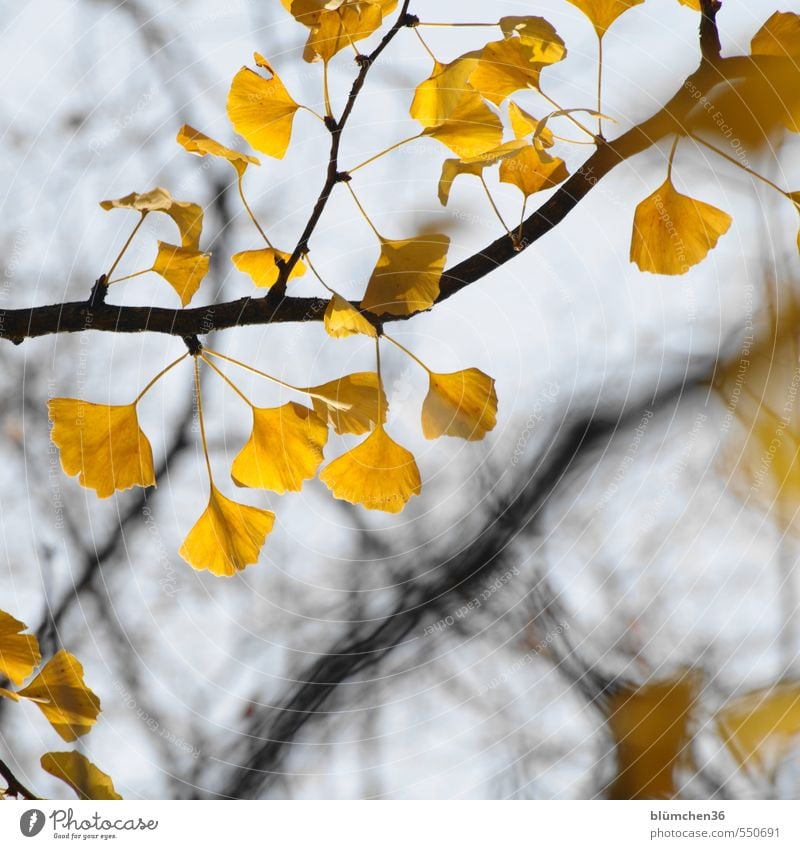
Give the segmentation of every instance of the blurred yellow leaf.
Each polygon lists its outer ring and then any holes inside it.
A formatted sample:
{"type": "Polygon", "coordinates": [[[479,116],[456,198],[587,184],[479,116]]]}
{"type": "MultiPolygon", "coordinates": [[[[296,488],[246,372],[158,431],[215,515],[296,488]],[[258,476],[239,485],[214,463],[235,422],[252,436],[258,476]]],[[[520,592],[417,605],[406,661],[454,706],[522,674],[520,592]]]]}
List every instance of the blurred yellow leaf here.
{"type": "Polygon", "coordinates": [[[67,784],[73,789],[79,799],[88,800],[119,800],[123,799],[115,790],[111,777],[102,771],[82,754],[76,751],[46,753],[41,758],[41,765],[44,770],[67,784]]]}
{"type": "Polygon", "coordinates": [[[676,797],[675,769],[689,740],[688,728],[695,699],[696,682],[689,675],[675,680],[648,683],[635,689],[622,689],[609,699],[607,721],[616,745],[617,757],[617,774],[609,792],[611,799],[670,799],[676,797]]]}
{"type": "Polygon", "coordinates": [[[189,125],[184,124],[177,136],[177,142],[188,152],[202,157],[209,155],[221,158],[229,162],[241,178],[249,164],[260,165],[258,158],[233,150],[212,139],[189,125]]]}
{"type": "Polygon", "coordinates": [[[689,268],[703,260],[710,250],[714,248],[719,238],[729,229],[732,219],[727,213],[712,206],[677,192],[669,177],[658,189],[638,205],[635,212],[630,252],[630,259],[643,271],[668,275],[679,275],[685,273],[689,268]]]}
{"type": "Polygon", "coordinates": [[[792,12],[783,12],[775,11],[758,31],[751,41],[751,55],[770,55],[782,57],[800,57],[800,15],[792,12]]]}
{"type": "Polygon", "coordinates": [[[299,105],[295,102],[269,64],[258,54],[254,54],[256,63],[268,73],[266,77],[244,66],[235,76],[227,99],[227,113],[235,131],[245,138],[253,148],[275,158],[283,158],[290,143],[293,120],[299,105]]]}
{"type": "Polygon", "coordinates": [[[510,183],[520,189],[526,198],[537,192],[555,187],[569,176],[567,169],[563,160],[557,157],[552,157],[537,144],[533,143],[517,153],[505,159],[500,165],[499,178],[501,182],[510,183]]]}
{"type": "Polygon", "coordinates": [[[338,499],[361,505],[367,509],[396,513],[402,511],[409,499],[421,492],[421,482],[418,468],[413,455],[389,437],[382,426],[378,426],[364,441],[329,464],[320,475],[320,479],[338,499]]]}
{"type": "Polygon", "coordinates": [[[99,498],[107,498],[117,490],[124,490],[134,486],[148,487],[155,485],[152,451],[147,436],[140,430],[135,404],[113,406],[90,403],[79,399],[55,398],[48,402],[49,416],[53,424],[51,439],[60,451],[61,465],[68,476],[79,475],[80,485],[95,490],[99,498]]]}
{"type": "Polygon", "coordinates": [[[27,626],[6,612],[0,609],[0,676],[7,678],[18,686],[30,675],[41,660],[41,656],[36,635],[21,633],[27,630],[27,626]]]}
{"type": "Polygon", "coordinates": [[[641,4],[645,0],[568,0],[587,16],[594,26],[598,36],[602,37],[615,20],[629,9],[641,4]]]}
{"type": "Polygon", "coordinates": [[[496,426],[497,400],[494,380],[475,367],[447,374],[429,373],[429,390],[422,407],[422,430],[426,439],[434,439],[447,435],[471,441],[480,440],[496,426]]]}
{"type": "Polygon", "coordinates": [[[119,199],[101,201],[100,206],[107,211],[113,208],[133,209],[142,213],[161,212],[172,218],[178,227],[181,237],[181,246],[198,250],[203,222],[203,209],[194,203],[175,200],[167,189],[157,187],[151,191],[143,193],[133,192],[119,199]]]}
{"type": "Polygon", "coordinates": [[[360,334],[372,337],[377,337],[377,331],[374,325],[369,321],[348,301],[339,295],[335,293],[329,302],[324,315],[324,325],[328,334],[335,338],[342,338],[360,334]]]}
{"type": "Polygon", "coordinates": [[[721,737],[739,764],[746,769],[755,769],[767,775],[773,775],[776,768],[800,732],[800,684],[786,683],[752,692],[734,700],[716,714],[716,723],[721,737]]]}
{"type": "MultiPolygon", "coordinates": [[[[289,260],[291,254],[272,248],[266,248],[235,253],[230,259],[238,270],[248,275],[256,286],[262,288],[270,288],[277,282],[280,271],[277,260],[285,262],[289,260]]],[[[289,276],[289,280],[303,275],[306,271],[306,265],[299,259],[294,266],[289,276]]]]}
{"type": "Polygon", "coordinates": [[[88,733],[96,722],[101,709],[99,699],[85,683],[83,679],[83,667],[73,655],[62,649],[49,661],[27,687],[18,691],[18,696],[33,701],[39,708],[58,734],[67,742],[71,742],[88,733]]]}
{"type": "Polygon", "coordinates": [[[439,294],[439,283],[445,264],[450,241],[448,236],[441,234],[428,234],[404,240],[381,240],[381,253],[369,281],[361,306],[376,314],[409,315],[431,307],[439,294]]]}
{"type": "Polygon", "coordinates": [[[313,477],[323,460],[323,449],[327,441],[328,433],[326,422],[310,409],[293,401],[276,408],[253,408],[253,428],[249,440],[234,460],[231,473],[234,481],[238,486],[259,488],[281,493],[301,490],[304,481],[313,477]]]}
{"type": "Polygon", "coordinates": [[[202,281],[209,269],[210,254],[190,248],[184,248],[175,246],[159,241],[157,256],[153,265],[152,270],[161,276],[171,285],[178,295],[183,306],[187,305],[199,288],[202,281]]]}
{"type": "Polygon", "coordinates": [[[261,549],[274,524],[275,514],[270,511],[234,502],[223,495],[212,484],[207,508],[192,528],[181,546],[179,554],[187,563],[197,570],[207,570],[215,575],[229,577],[258,561],[261,549]]]}
{"type": "Polygon", "coordinates": [[[377,374],[373,372],[361,372],[347,375],[324,384],[304,390],[310,395],[314,409],[318,416],[332,426],[337,434],[349,433],[360,435],[385,422],[388,409],[388,404],[377,374]]]}
{"type": "Polygon", "coordinates": [[[677,0],[680,4],[688,7],[696,11],[701,11],[700,0],[677,0]]]}

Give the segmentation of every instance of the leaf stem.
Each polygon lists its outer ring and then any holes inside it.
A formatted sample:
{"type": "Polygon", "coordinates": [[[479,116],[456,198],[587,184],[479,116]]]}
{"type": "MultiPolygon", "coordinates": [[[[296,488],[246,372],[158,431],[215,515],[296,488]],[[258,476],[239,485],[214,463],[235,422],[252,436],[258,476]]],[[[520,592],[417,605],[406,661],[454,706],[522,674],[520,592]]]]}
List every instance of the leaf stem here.
{"type": "Polygon", "coordinates": [[[199,357],[195,356],[194,361],[194,370],[195,388],[197,400],[201,435],[201,439],[211,490],[214,491],[214,485],[207,443],[202,403],[199,363],[199,357]]]}
{"type": "Polygon", "coordinates": [[[479,178],[491,206],[495,214],[509,237],[514,238],[496,204],[482,174],[478,174],[479,178]]]}
{"type": "Polygon", "coordinates": [[[200,356],[207,365],[221,377],[226,384],[252,409],[256,407],[226,374],[219,369],[213,362],[202,354],[200,356]]]}
{"type": "Polygon", "coordinates": [[[540,87],[535,90],[551,105],[565,117],[569,120],[579,129],[588,135],[593,139],[596,139],[595,134],[574,117],[571,113],[579,110],[567,110],[562,107],[552,98],[544,92],[540,87]]]}
{"type": "Polygon", "coordinates": [[[437,58],[425,40],[419,32],[418,27],[414,27],[413,30],[418,39],[425,50],[434,63],[434,65],[440,64],[437,58]]]}
{"type": "Polygon", "coordinates": [[[499,26],[499,22],[455,22],[451,23],[441,22],[420,22],[415,25],[415,27],[438,27],[442,28],[461,27],[495,27],[499,26]]]}
{"type": "Polygon", "coordinates": [[[668,158],[667,175],[667,179],[671,181],[674,160],[676,152],[677,147],[680,139],[680,136],[676,134],[675,138],[671,147],[670,153],[668,158]]]}
{"type": "Polygon", "coordinates": [[[409,350],[395,339],[384,333],[383,337],[407,355],[413,360],[429,374],[433,373],[431,369],[425,365],[425,363],[409,350]]]}
{"type": "Polygon", "coordinates": [[[153,377],[146,385],[137,396],[133,403],[135,406],[142,398],[152,387],[157,382],[172,369],[190,355],[186,352],[170,363],[153,377]]]}
{"type": "Polygon", "coordinates": [[[755,171],[733,157],[720,150],[700,137],[690,133],[690,137],[695,141],[704,146],[751,176],[759,180],[784,196],[788,198],[788,193],[774,182],[755,171]]]}
{"type": "Polygon", "coordinates": [[[603,35],[598,33],[598,61],[597,84],[597,101],[598,123],[598,137],[603,140],[602,117],[602,81],[603,59],[603,35]]]}
{"type": "Polygon", "coordinates": [[[147,269],[141,270],[134,273],[119,277],[113,280],[108,280],[105,286],[109,286],[116,283],[121,282],[138,277],[153,271],[152,267],[147,269]]]}
{"type": "Polygon", "coordinates": [[[251,220],[270,249],[274,249],[274,247],[263,229],[256,218],[245,197],[243,190],[243,175],[239,174],[237,182],[238,193],[247,212],[251,220]]]}
{"type": "Polygon", "coordinates": [[[345,183],[354,201],[362,215],[379,240],[382,242],[386,241],[380,234],[357,197],[349,181],[345,183]]]}
{"type": "Polygon", "coordinates": [[[325,110],[325,115],[329,118],[333,118],[332,107],[331,107],[329,87],[328,68],[328,62],[327,60],[323,62],[323,91],[325,110]]]}
{"type": "Polygon", "coordinates": [[[422,132],[415,135],[404,139],[388,147],[352,168],[348,169],[348,173],[352,174],[367,165],[368,165],[389,153],[410,142],[421,138],[422,132]]]}
{"type": "Polygon", "coordinates": [[[224,360],[264,378],[285,388],[305,394],[313,395],[305,390],[285,382],[267,373],[261,371],[252,366],[204,346],[204,352],[220,359],[224,360]]]}
{"type": "Polygon", "coordinates": [[[140,228],[144,220],[148,213],[148,210],[143,210],[140,214],[140,218],[130,234],[116,258],[113,262],[109,270],[106,274],[106,280],[110,280],[111,276],[130,245],[133,239],[140,228]]]}

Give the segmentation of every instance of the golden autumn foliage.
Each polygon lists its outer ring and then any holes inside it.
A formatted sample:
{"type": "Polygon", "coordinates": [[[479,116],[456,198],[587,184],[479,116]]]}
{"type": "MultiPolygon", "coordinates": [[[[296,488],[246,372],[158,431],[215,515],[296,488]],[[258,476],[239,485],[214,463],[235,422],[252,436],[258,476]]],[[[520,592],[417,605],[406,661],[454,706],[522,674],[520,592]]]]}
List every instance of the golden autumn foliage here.
{"type": "Polygon", "coordinates": [[[49,752],[42,756],[41,765],[44,770],[65,783],[72,788],[78,798],[84,800],[119,800],[123,798],[116,792],[112,778],[102,771],[80,752],[72,751],[65,752],[49,752]]]}

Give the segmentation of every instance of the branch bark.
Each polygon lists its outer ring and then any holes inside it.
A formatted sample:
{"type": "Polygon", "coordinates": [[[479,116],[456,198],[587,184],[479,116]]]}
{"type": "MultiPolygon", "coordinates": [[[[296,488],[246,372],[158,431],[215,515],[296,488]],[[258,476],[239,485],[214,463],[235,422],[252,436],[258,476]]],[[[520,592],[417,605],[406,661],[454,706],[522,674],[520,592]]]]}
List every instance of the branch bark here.
{"type": "MultiPolygon", "coordinates": [[[[285,296],[274,289],[262,298],[247,297],[201,307],[178,309],[96,303],[92,299],[25,308],[0,310],[0,337],[18,344],[26,339],[59,333],[82,332],[90,330],[120,333],[153,332],[180,337],[189,338],[228,328],[291,322],[321,321],[328,301],[322,298],[285,296]]],[[[555,228],[591,191],[598,182],[620,164],[652,146],[669,134],[684,131],[685,118],[696,102],[697,92],[705,92],[722,79],[735,79],[738,73],[752,73],[757,61],[750,57],[728,57],[712,63],[704,59],[697,70],[687,78],[666,105],[653,116],[610,142],[602,142],[584,164],[522,224],[520,245],[506,235],[444,272],[435,306],[500,267],[555,228]]],[[[305,250],[334,186],[340,179],[338,168],[338,138],[364,81],[369,66],[404,24],[407,15],[404,10],[380,45],[363,63],[341,118],[334,131],[327,178],[311,216],[283,272],[285,277],[305,250]]],[[[375,319],[377,325],[408,318],[387,316],[375,319]]],[[[770,57],[758,57],[758,62],[769,63],[770,57]]]]}
{"type": "Polygon", "coordinates": [[[13,772],[4,761],[0,760],[0,776],[5,780],[7,787],[6,793],[21,798],[29,800],[38,800],[39,798],[23,784],[18,780],[13,772]]]}

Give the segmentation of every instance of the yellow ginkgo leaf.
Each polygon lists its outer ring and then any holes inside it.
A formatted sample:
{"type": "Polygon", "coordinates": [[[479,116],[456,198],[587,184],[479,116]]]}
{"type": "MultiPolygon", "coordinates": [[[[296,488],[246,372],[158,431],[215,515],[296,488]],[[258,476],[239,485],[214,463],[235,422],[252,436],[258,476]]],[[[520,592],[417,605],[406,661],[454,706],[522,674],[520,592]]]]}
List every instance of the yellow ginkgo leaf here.
{"type": "MultiPolygon", "coordinates": [[[[289,260],[291,254],[272,248],[265,248],[236,253],[230,258],[238,270],[248,275],[256,286],[262,288],[270,288],[277,282],[280,271],[277,260],[285,262],[289,260]]],[[[301,276],[306,272],[306,265],[299,259],[292,269],[289,279],[301,276]]]]}
{"type": "Polygon", "coordinates": [[[79,399],[55,398],[48,402],[49,417],[53,424],[51,439],[60,451],[61,465],[68,476],[79,475],[80,485],[95,490],[99,498],[109,497],[115,490],[123,490],[136,486],[147,487],[155,485],[152,451],[147,436],[140,430],[135,404],[113,406],[90,403],[79,399]]]}
{"type": "MultiPolygon", "coordinates": [[[[433,127],[448,119],[465,98],[474,102],[477,92],[469,82],[469,78],[477,66],[480,55],[480,50],[461,56],[447,64],[436,62],[430,77],[417,86],[409,112],[411,117],[426,127],[433,127]]],[[[492,111],[485,107],[488,114],[492,111]]]]}
{"type": "Polygon", "coordinates": [[[482,51],[479,62],[468,80],[484,97],[498,106],[510,94],[521,89],[534,88],[538,89],[540,74],[544,65],[536,60],[537,50],[517,36],[486,44],[482,51]]]}
{"type": "Polygon", "coordinates": [[[700,0],[677,0],[680,4],[699,12],[701,9],[700,0]]]}
{"type": "Polygon", "coordinates": [[[374,325],[369,321],[348,301],[339,295],[335,293],[329,302],[324,315],[324,325],[328,334],[335,338],[342,338],[360,334],[373,337],[377,337],[377,331],[374,325]]]}
{"type": "Polygon", "coordinates": [[[440,123],[424,128],[422,135],[435,139],[445,145],[460,158],[468,158],[477,156],[500,145],[502,138],[502,121],[484,102],[476,91],[463,97],[448,117],[440,123]]]}
{"type": "Polygon", "coordinates": [[[369,281],[361,306],[374,314],[409,315],[430,308],[439,296],[439,283],[445,264],[450,241],[448,236],[441,234],[430,234],[403,240],[381,240],[381,253],[369,281]]]}
{"type": "Polygon", "coordinates": [[[435,439],[447,435],[471,441],[480,440],[495,427],[498,405],[494,380],[474,367],[448,374],[429,373],[429,390],[422,407],[422,427],[424,436],[428,439],[435,439]]]}
{"type": "Polygon", "coordinates": [[[234,460],[231,473],[233,480],[238,486],[251,487],[269,490],[282,494],[288,491],[300,491],[304,481],[313,477],[323,460],[323,449],[328,439],[328,429],[325,421],[308,407],[292,402],[276,408],[253,408],[253,428],[249,440],[234,460]]]}
{"type": "Polygon", "coordinates": [[[800,733],[800,687],[795,683],[787,683],[749,693],[732,701],[716,714],[716,723],[720,735],[734,757],[743,768],[755,770],[772,777],[778,765],[800,733]]]}
{"type": "Polygon", "coordinates": [[[274,524],[275,514],[270,511],[234,502],[223,495],[212,484],[208,505],[183,542],[178,554],[197,571],[207,570],[216,575],[229,577],[258,561],[261,549],[274,524]]]}
{"type": "Polygon", "coordinates": [[[187,305],[199,288],[202,281],[209,269],[210,254],[190,248],[182,248],[159,241],[157,256],[151,269],[160,275],[171,285],[178,295],[183,306],[187,305]]]}
{"type": "Polygon", "coordinates": [[[594,26],[599,37],[603,36],[616,19],[631,8],[641,4],[645,0],[568,0],[587,16],[594,26]]]}
{"type": "Polygon", "coordinates": [[[360,372],[347,375],[324,384],[305,390],[311,398],[314,409],[318,416],[332,426],[337,434],[349,433],[360,435],[385,422],[388,409],[388,404],[381,384],[375,372],[360,372]]]}
{"type": "Polygon", "coordinates": [[[500,19],[499,25],[504,35],[509,38],[515,35],[530,49],[531,61],[543,66],[557,63],[566,57],[567,51],[564,43],[552,25],[543,18],[535,16],[507,16],[500,19]]]}
{"type": "Polygon", "coordinates": [[[32,673],[34,668],[39,664],[41,657],[37,637],[31,634],[23,634],[27,626],[6,612],[0,609],[0,677],[7,678],[19,686],[32,673]]]}
{"type": "Polygon", "coordinates": [[[338,499],[361,505],[367,509],[396,513],[401,512],[410,498],[421,491],[420,474],[413,454],[390,438],[382,426],[378,426],[364,441],[329,464],[320,475],[320,479],[338,499]]]}
{"type": "Polygon", "coordinates": [[[62,649],[49,661],[27,687],[18,691],[18,696],[33,701],[39,708],[58,734],[67,742],[71,742],[88,733],[96,722],[101,709],[100,700],[84,682],[82,665],[73,655],[62,649]]]}
{"type": "Polygon", "coordinates": [[[696,684],[691,676],[686,675],[678,679],[649,683],[637,688],[623,688],[609,699],[607,721],[616,745],[617,761],[616,778],[608,793],[612,799],[671,799],[677,795],[675,772],[689,738],[688,727],[695,700],[696,684]]]}
{"type": "Polygon", "coordinates": [[[198,204],[175,200],[167,189],[159,187],[144,193],[135,192],[118,199],[101,201],[100,206],[107,211],[113,208],[133,209],[142,213],[161,212],[171,217],[178,227],[183,247],[198,249],[203,223],[203,210],[198,204]]]}
{"type": "Polygon", "coordinates": [[[800,15],[792,12],[781,12],[775,11],[761,27],[751,41],[751,55],[769,55],[783,57],[800,57],[800,15]]]}
{"type": "Polygon", "coordinates": [[[563,160],[557,157],[552,157],[536,143],[529,145],[514,155],[507,158],[500,165],[499,178],[501,182],[510,183],[520,189],[526,198],[537,192],[555,187],[569,176],[566,166],[563,160]]]}
{"type": "Polygon", "coordinates": [[[537,142],[542,148],[551,148],[554,144],[554,137],[551,130],[546,126],[540,129],[541,122],[520,107],[513,101],[509,101],[508,108],[510,123],[516,139],[523,139],[535,133],[537,142]]]}
{"type": "Polygon", "coordinates": [[[255,63],[268,72],[268,78],[249,68],[243,67],[235,76],[227,99],[227,112],[235,131],[245,138],[253,148],[275,158],[283,158],[289,145],[294,117],[299,106],[289,94],[282,82],[269,65],[259,54],[255,54],[255,63]]]}
{"type": "Polygon", "coordinates": [[[82,754],[76,751],[50,752],[43,755],[40,761],[42,768],[47,772],[69,785],[80,800],[121,800],[122,796],[116,792],[111,777],[102,771],[82,754]]]}
{"type": "Polygon", "coordinates": [[[239,176],[243,176],[248,164],[260,165],[258,158],[233,150],[212,139],[189,125],[184,124],[177,136],[177,142],[188,152],[201,157],[210,155],[221,158],[229,162],[236,171],[239,176]]]}
{"type": "MultiPolygon", "coordinates": [[[[344,8],[350,6],[357,7],[363,4],[365,0],[281,0],[282,4],[295,18],[299,22],[310,28],[315,27],[319,22],[321,14],[327,10],[344,8]]],[[[397,7],[397,0],[371,0],[375,4],[379,5],[384,16],[392,12],[397,7]]]]}
{"type": "Polygon", "coordinates": [[[494,149],[473,157],[465,159],[448,159],[444,161],[438,187],[438,197],[442,205],[447,205],[454,180],[460,175],[465,174],[480,176],[485,168],[493,166],[505,158],[514,154],[526,145],[525,141],[515,140],[504,144],[494,149]]]}
{"type": "Polygon", "coordinates": [[[317,21],[309,35],[304,51],[303,57],[306,62],[322,61],[327,62],[341,50],[349,47],[353,44],[370,36],[381,26],[383,18],[383,10],[379,2],[365,2],[343,3],[334,8],[323,8],[318,14],[317,21]]]}
{"type": "Polygon", "coordinates": [[[630,258],[642,271],[668,275],[681,275],[702,260],[717,243],[719,238],[729,229],[732,219],[727,213],[715,207],[682,194],[677,191],[668,177],[658,189],[638,205],[635,212],[630,252],[630,258]]]}

